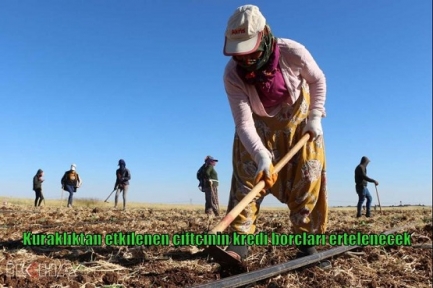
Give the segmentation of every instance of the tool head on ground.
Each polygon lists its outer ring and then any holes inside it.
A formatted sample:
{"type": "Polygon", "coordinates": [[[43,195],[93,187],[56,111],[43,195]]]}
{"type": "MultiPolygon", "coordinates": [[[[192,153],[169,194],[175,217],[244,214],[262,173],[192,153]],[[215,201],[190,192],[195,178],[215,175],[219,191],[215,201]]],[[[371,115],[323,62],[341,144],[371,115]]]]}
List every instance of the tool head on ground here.
{"type": "Polygon", "coordinates": [[[380,207],[380,212],[382,212],[381,207],[379,196],[378,189],[377,190],[377,185],[375,185],[376,193],[378,199],[379,209],[380,207]]]}
{"type": "Polygon", "coordinates": [[[108,200],[111,196],[116,190],[116,188],[113,189],[113,190],[105,200],[105,201],[103,202],[108,203],[108,200]]]}
{"type": "Polygon", "coordinates": [[[217,246],[210,246],[205,249],[205,250],[214,260],[216,262],[223,266],[237,267],[241,267],[243,263],[242,260],[237,258],[236,255],[230,253],[224,250],[217,246]]]}
{"type": "MultiPolygon", "coordinates": [[[[265,186],[265,182],[262,180],[255,185],[247,195],[221,220],[213,229],[208,232],[210,234],[216,234],[225,230],[241,212],[262,190],[265,186]]],[[[217,262],[224,265],[242,265],[241,260],[237,259],[227,252],[216,246],[208,246],[207,251],[212,258],[217,262]]],[[[287,164],[290,160],[308,141],[311,137],[310,133],[306,133],[275,166],[274,169],[275,173],[277,173],[281,170],[283,166],[287,164]]]]}

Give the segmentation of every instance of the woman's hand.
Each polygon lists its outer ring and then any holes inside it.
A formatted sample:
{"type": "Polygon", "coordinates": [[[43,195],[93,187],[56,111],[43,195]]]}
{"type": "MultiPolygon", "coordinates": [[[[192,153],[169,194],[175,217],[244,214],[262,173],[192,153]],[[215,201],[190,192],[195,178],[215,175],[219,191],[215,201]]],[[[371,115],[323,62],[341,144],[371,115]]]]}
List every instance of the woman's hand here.
{"type": "Polygon", "coordinates": [[[310,133],[312,136],[311,140],[315,140],[319,136],[323,135],[322,125],[321,124],[322,112],[321,112],[317,110],[311,110],[309,114],[308,119],[306,125],[303,130],[303,134],[308,133],[310,133]]]}
{"type": "Polygon", "coordinates": [[[268,189],[272,187],[275,183],[278,177],[278,173],[274,173],[274,168],[271,157],[269,155],[266,151],[261,151],[255,155],[255,163],[256,161],[258,167],[255,176],[254,184],[256,185],[262,180],[264,180],[265,184],[265,189],[268,189]]]}

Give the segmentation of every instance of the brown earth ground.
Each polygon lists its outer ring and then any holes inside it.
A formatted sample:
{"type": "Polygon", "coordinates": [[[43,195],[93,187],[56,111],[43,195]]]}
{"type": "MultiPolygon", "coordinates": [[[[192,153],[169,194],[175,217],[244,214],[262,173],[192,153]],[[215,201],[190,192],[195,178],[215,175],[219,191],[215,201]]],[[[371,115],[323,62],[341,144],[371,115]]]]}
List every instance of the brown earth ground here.
{"type": "MultiPolygon", "coordinates": [[[[186,287],[209,283],[229,275],[218,265],[201,252],[203,247],[185,246],[109,246],[104,243],[100,246],[22,246],[23,232],[29,231],[33,233],[74,232],[103,235],[115,232],[131,232],[147,234],[167,233],[171,235],[184,232],[203,233],[214,227],[223,217],[208,219],[201,209],[189,209],[172,207],[158,208],[132,208],[126,211],[106,207],[80,207],[71,209],[45,206],[34,210],[28,205],[5,203],[0,208],[0,283],[5,287],[186,287]]],[[[355,233],[359,231],[365,233],[379,233],[398,227],[406,227],[397,233],[407,232],[411,234],[412,246],[366,246],[331,258],[333,267],[329,270],[322,270],[317,267],[302,268],[254,283],[250,287],[432,287],[432,207],[394,207],[375,212],[372,218],[354,218],[354,209],[330,209],[328,234],[355,233]]],[[[246,262],[247,271],[252,271],[295,259],[296,249],[292,246],[273,246],[269,244],[264,246],[250,246],[250,255],[246,262]]],[[[258,220],[258,230],[267,233],[292,233],[287,210],[283,209],[263,209],[258,220]]],[[[330,249],[330,245],[318,246],[319,251],[330,249]]]]}

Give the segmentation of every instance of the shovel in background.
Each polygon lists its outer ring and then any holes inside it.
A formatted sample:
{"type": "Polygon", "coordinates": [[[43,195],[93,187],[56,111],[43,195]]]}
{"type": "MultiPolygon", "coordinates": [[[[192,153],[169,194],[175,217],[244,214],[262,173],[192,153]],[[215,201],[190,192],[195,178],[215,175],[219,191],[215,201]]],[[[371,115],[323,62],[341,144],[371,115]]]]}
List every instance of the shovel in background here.
{"type": "Polygon", "coordinates": [[[376,192],[379,206],[380,210],[380,213],[382,211],[381,209],[380,198],[379,200],[379,195],[377,187],[377,185],[375,185],[376,192]]]}
{"type": "MultiPolygon", "coordinates": [[[[265,186],[265,182],[262,180],[254,186],[251,190],[213,229],[208,232],[210,234],[216,234],[225,230],[233,221],[245,208],[259,193],[265,186]]],[[[311,135],[307,132],[290,150],[274,167],[274,172],[278,173],[290,160],[305,144],[310,139],[311,135]]],[[[214,259],[218,259],[220,262],[224,262],[228,264],[239,264],[239,262],[225,251],[217,246],[208,246],[207,251],[214,259]]]]}
{"type": "Polygon", "coordinates": [[[105,201],[103,202],[108,203],[108,200],[114,192],[114,190],[115,192],[117,188],[114,188],[114,189],[105,200],[105,201]]]}

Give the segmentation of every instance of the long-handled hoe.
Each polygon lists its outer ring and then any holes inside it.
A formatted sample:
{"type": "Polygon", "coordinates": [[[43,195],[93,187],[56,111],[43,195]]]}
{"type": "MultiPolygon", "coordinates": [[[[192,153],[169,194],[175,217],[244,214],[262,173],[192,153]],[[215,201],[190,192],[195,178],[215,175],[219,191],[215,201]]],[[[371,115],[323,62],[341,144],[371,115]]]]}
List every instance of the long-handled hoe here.
{"type": "Polygon", "coordinates": [[[382,212],[381,207],[379,196],[378,189],[377,190],[377,185],[375,185],[376,192],[379,206],[380,210],[380,214],[382,212]]]}
{"type": "MultiPolygon", "coordinates": [[[[210,234],[216,234],[225,230],[233,221],[243,210],[259,193],[265,186],[265,182],[262,180],[254,186],[251,190],[213,229],[208,232],[210,234]]],[[[281,160],[275,165],[274,170],[277,174],[290,160],[305,144],[312,137],[308,133],[303,136],[281,160]]],[[[207,246],[206,252],[215,259],[219,259],[223,262],[230,264],[238,264],[237,260],[231,256],[222,249],[217,246],[207,246]]]]}
{"type": "Polygon", "coordinates": [[[116,190],[116,187],[109,195],[105,200],[105,201],[103,202],[108,203],[108,200],[111,196],[116,190]]]}

